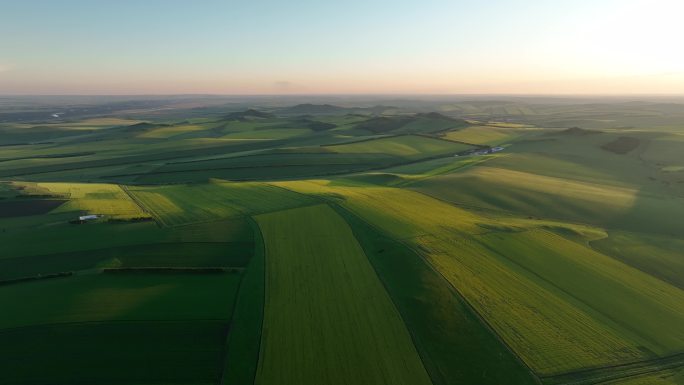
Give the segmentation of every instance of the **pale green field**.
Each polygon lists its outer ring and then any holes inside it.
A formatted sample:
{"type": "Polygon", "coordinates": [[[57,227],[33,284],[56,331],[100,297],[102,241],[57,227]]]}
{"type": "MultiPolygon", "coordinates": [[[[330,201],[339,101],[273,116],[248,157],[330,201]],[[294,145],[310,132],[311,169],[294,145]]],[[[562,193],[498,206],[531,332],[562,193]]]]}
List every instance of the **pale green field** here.
{"type": "Polygon", "coordinates": [[[40,280],[19,284],[3,286],[0,291],[0,306],[4,309],[12,309],[12,316],[0,319],[0,330],[22,326],[103,321],[181,320],[212,320],[229,319],[232,310],[230,306],[236,295],[240,278],[238,274],[223,273],[209,274],[106,274],[106,273],[40,280]]]}
{"type": "Polygon", "coordinates": [[[335,199],[371,223],[383,229],[395,237],[414,244],[529,366],[539,374],[549,375],[591,367],[628,362],[650,356],[669,354],[684,348],[684,336],[676,325],[684,323],[684,292],[581,245],[544,231],[519,232],[526,229],[549,226],[546,222],[510,220],[503,217],[482,217],[417,193],[399,189],[385,188],[337,186],[333,183],[319,182],[281,182],[282,186],[335,199]],[[594,296],[600,292],[611,293],[608,297],[594,296]],[[646,330],[640,330],[642,324],[651,325],[646,330]],[[533,258],[528,262],[520,258],[533,258]],[[597,305],[605,309],[594,310],[597,305]]]}
{"type": "Polygon", "coordinates": [[[185,125],[176,125],[165,127],[158,128],[144,133],[137,136],[143,138],[169,138],[173,136],[186,133],[199,131],[207,129],[208,127],[200,125],[192,124],[185,125]]]}
{"type": "Polygon", "coordinates": [[[153,187],[129,187],[130,191],[137,200],[143,204],[148,211],[152,213],[159,222],[168,226],[181,225],[232,217],[262,213],[306,205],[314,202],[311,198],[282,189],[262,183],[236,183],[213,181],[209,183],[193,185],[189,187],[185,185],[176,185],[153,187]]]}
{"type": "Polygon", "coordinates": [[[412,188],[443,200],[463,205],[512,212],[522,215],[529,215],[546,218],[554,218],[597,225],[604,227],[634,231],[653,232],[684,235],[684,227],[679,226],[680,220],[684,215],[684,199],[665,195],[658,191],[642,191],[635,187],[599,183],[598,180],[586,181],[568,178],[555,177],[494,167],[500,160],[493,160],[481,166],[412,183],[412,188]]]}
{"type": "Polygon", "coordinates": [[[399,314],[353,235],[350,228],[338,214],[328,206],[322,205],[257,216],[257,221],[265,238],[267,267],[266,299],[260,359],[255,385],[283,384],[395,384],[418,385],[431,383],[399,314]]]}
{"type": "Polygon", "coordinates": [[[311,133],[311,129],[299,128],[275,128],[273,129],[263,129],[248,131],[244,131],[232,133],[222,136],[225,139],[243,139],[266,140],[272,140],[288,138],[299,136],[311,133]]]}
{"type": "Polygon", "coordinates": [[[662,236],[654,234],[611,231],[604,238],[592,241],[591,245],[598,250],[614,257],[628,264],[674,285],[684,289],[684,258],[682,258],[682,250],[684,250],[684,239],[675,237],[662,236]]]}
{"type": "Polygon", "coordinates": [[[452,142],[420,136],[406,135],[394,137],[377,139],[341,145],[327,146],[330,150],[341,153],[380,153],[401,156],[412,156],[430,154],[456,153],[472,147],[452,142]]]}
{"type": "Polygon", "coordinates": [[[684,384],[684,368],[680,367],[675,369],[667,370],[645,375],[632,377],[625,379],[607,382],[604,384],[609,385],[680,385],[684,384]]]}
{"type": "Polygon", "coordinates": [[[504,129],[487,126],[471,126],[462,129],[448,132],[444,134],[445,139],[460,141],[468,143],[484,145],[491,145],[504,143],[521,135],[521,133],[510,129],[504,129]]]}
{"type": "Polygon", "coordinates": [[[122,219],[149,217],[126,193],[120,186],[111,184],[77,183],[39,183],[17,182],[16,186],[22,186],[28,194],[43,194],[54,195],[70,200],[53,211],[57,213],[76,211],[92,214],[105,215],[106,217],[122,219]]]}

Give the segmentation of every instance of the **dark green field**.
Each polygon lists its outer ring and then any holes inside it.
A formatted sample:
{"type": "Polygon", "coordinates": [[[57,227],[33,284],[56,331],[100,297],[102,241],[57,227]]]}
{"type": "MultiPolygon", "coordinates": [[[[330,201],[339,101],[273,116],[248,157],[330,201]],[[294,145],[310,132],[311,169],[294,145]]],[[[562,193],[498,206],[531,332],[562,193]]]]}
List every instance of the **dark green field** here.
{"type": "Polygon", "coordinates": [[[104,97],[87,101],[56,96],[52,102],[0,97],[0,297],[0,385],[112,384],[319,385],[329,384],[446,385],[684,384],[684,100],[503,98],[497,100],[439,97],[414,100],[371,98],[201,98],[186,100],[160,97],[117,104],[104,97]],[[51,115],[55,105],[72,105],[71,114],[51,115]]]}

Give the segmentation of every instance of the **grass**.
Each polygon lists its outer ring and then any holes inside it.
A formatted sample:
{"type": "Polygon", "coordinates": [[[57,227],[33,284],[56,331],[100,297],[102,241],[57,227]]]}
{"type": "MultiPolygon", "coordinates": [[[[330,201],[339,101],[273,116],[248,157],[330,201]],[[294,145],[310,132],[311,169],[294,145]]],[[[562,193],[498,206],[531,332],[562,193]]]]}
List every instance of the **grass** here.
{"type": "Polygon", "coordinates": [[[489,126],[470,126],[465,128],[444,133],[444,138],[451,140],[481,145],[494,145],[504,143],[521,135],[521,133],[508,129],[497,128],[489,126]]]}
{"type": "Polygon", "coordinates": [[[0,258],[11,258],[52,254],[76,251],[101,249],[105,247],[114,247],[171,241],[180,237],[160,228],[152,222],[122,223],[89,223],[81,225],[68,224],[74,217],[72,213],[62,213],[43,216],[20,217],[0,219],[0,240],[3,244],[4,251],[0,258]]]}
{"type": "Polygon", "coordinates": [[[45,214],[57,208],[65,202],[64,200],[57,200],[21,199],[23,200],[4,201],[0,201],[0,218],[26,216],[45,214]]]}
{"type": "Polygon", "coordinates": [[[453,290],[448,283],[417,254],[403,244],[384,235],[374,227],[337,205],[336,210],[351,226],[355,235],[404,319],[433,383],[437,385],[462,383],[467,384],[496,385],[504,383],[521,384],[537,384],[532,374],[497,338],[480,320],[453,290]]]}
{"type": "Polygon", "coordinates": [[[259,183],[232,183],[215,181],[207,184],[188,186],[177,185],[154,187],[136,187],[130,189],[134,197],[152,213],[159,222],[166,226],[172,226],[262,213],[311,204],[312,199],[270,185],[259,183]]]}
{"type": "Polygon", "coordinates": [[[132,273],[128,274],[96,274],[37,281],[0,287],[0,307],[12,315],[0,319],[0,330],[5,329],[38,325],[100,321],[182,320],[227,320],[231,318],[232,303],[237,293],[240,275],[235,273],[201,274],[176,274],[132,273]]]}
{"type": "Polygon", "coordinates": [[[52,254],[0,259],[0,280],[28,277],[60,272],[86,270],[95,268],[116,267],[245,267],[253,254],[253,242],[176,242],[135,245],[114,247],[91,250],[73,251],[52,254]]]}
{"type": "Polygon", "coordinates": [[[291,383],[295,384],[347,384],[351,383],[426,384],[430,381],[400,316],[373,270],[347,224],[330,207],[321,205],[262,215],[256,218],[265,240],[266,247],[267,287],[260,360],[255,384],[291,383]]]}
{"type": "Polygon", "coordinates": [[[176,125],[158,128],[143,133],[137,136],[143,138],[169,138],[174,136],[191,132],[195,132],[205,130],[209,128],[203,125],[191,124],[187,124],[185,125],[176,125]]]}
{"type": "MultiPolygon", "coordinates": [[[[562,385],[598,383],[671,385],[683,382],[681,363],[684,346],[684,266],[682,262],[684,199],[682,108],[673,103],[554,103],[425,101],[414,110],[436,109],[475,120],[468,122],[431,113],[407,114],[409,104],[371,109],[389,114],[294,117],[227,115],[225,100],[206,110],[191,102],[169,108],[132,108],[125,113],[87,108],[89,117],[104,111],[108,117],[78,120],[78,108],[70,122],[14,123],[11,119],[33,119],[21,109],[0,111],[9,122],[0,126],[0,242],[0,281],[73,271],[73,275],[0,284],[0,370],[3,384],[269,384],[532,384],[562,385]],[[236,267],[231,273],[169,270],[99,272],[103,267],[213,267],[236,267]],[[507,146],[505,151],[489,156],[453,157],[455,153],[471,148],[458,142],[507,146]],[[106,220],[78,225],[68,223],[81,213],[106,214],[106,220]],[[215,179],[268,181],[264,183],[229,183],[215,179]],[[157,221],[130,221],[143,216],[157,221]]],[[[284,111],[269,101],[266,111],[284,111]]],[[[241,102],[227,110],[242,110],[241,102]]]]}
{"type": "Polygon", "coordinates": [[[41,325],[0,331],[0,370],[3,378],[2,383],[8,385],[39,385],[43,384],[62,385],[85,384],[179,384],[207,385],[215,384],[220,369],[221,351],[221,339],[225,332],[226,324],[222,321],[166,321],[162,322],[102,322],[79,324],[41,325]]]}
{"type": "Polygon", "coordinates": [[[679,385],[684,383],[684,368],[683,367],[661,371],[654,373],[607,382],[604,384],[609,385],[679,385]]]}
{"type": "Polygon", "coordinates": [[[161,228],[153,222],[103,222],[78,225],[67,223],[74,218],[71,212],[41,216],[20,217],[0,219],[0,241],[4,246],[0,259],[8,258],[31,257],[92,251],[129,246],[138,246],[163,243],[196,243],[215,242],[232,243],[251,242],[252,236],[246,222],[240,218],[230,220],[184,226],[182,230],[167,228],[161,228]]]}
{"type": "Polygon", "coordinates": [[[53,212],[64,212],[77,211],[92,214],[101,214],[112,218],[123,219],[149,217],[118,185],[106,184],[76,183],[22,183],[20,185],[25,193],[42,195],[41,194],[52,195],[68,199],[68,202],[58,208],[53,212]]]}
{"type": "Polygon", "coordinates": [[[611,256],[684,290],[684,260],[681,256],[681,252],[684,248],[684,240],[677,237],[671,237],[648,234],[611,231],[607,237],[591,242],[591,246],[603,253],[611,256]]]}
{"type": "Polygon", "coordinates": [[[564,299],[612,330],[615,334],[656,356],[662,356],[679,352],[684,345],[684,333],[678,325],[684,324],[684,292],[657,279],[579,244],[567,240],[543,230],[532,230],[519,233],[486,234],[480,238],[482,243],[516,265],[510,270],[520,270],[533,281],[564,299]]]}
{"type": "MultiPolygon", "coordinates": [[[[381,188],[338,186],[330,182],[282,182],[283,186],[301,191],[318,194],[340,201],[342,205],[396,238],[403,239],[415,246],[520,357],[538,373],[546,375],[630,361],[654,354],[662,354],[684,345],[674,324],[680,320],[682,308],[679,298],[682,294],[673,287],[662,284],[622,264],[613,261],[582,246],[552,236],[530,239],[511,231],[519,231],[520,223],[479,216],[416,193],[394,188],[381,188]],[[491,232],[507,234],[518,242],[529,241],[531,247],[549,247],[546,251],[537,250],[542,256],[552,250],[560,256],[564,248],[583,253],[573,274],[563,279],[581,278],[580,268],[584,259],[601,258],[601,263],[607,265],[606,277],[593,287],[594,292],[610,291],[620,287],[635,287],[645,292],[639,294],[629,289],[611,294],[640,299],[643,304],[634,308],[653,313],[642,318],[628,309],[618,310],[619,303],[613,304],[612,316],[625,310],[625,325],[618,327],[604,315],[589,311],[587,303],[580,303],[558,288],[548,286],[556,277],[549,271],[540,271],[535,274],[502,256],[514,251],[492,250],[491,240],[486,234],[491,232]],[[655,327],[645,336],[626,332],[642,321],[655,327]],[[664,298],[656,297],[655,292],[663,292],[664,298]],[[641,350],[642,343],[648,348],[651,352],[641,350]]],[[[562,260],[556,257],[539,263],[551,270],[556,263],[563,267],[562,260]]]]}
{"type": "Polygon", "coordinates": [[[253,384],[258,364],[263,317],[265,292],[265,255],[264,242],[256,222],[252,222],[255,228],[256,238],[255,254],[247,268],[242,280],[234,314],[231,324],[227,344],[227,352],[224,373],[220,384],[253,384]]]}
{"type": "Polygon", "coordinates": [[[304,128],[274,128],[272,129],[262,129],[250,131],[245,131],[232,133],[222,136],[222,138],[231,139],[243,139],[266,140],[284,139],[304,135],[312,132],[311,130],[304,128]]]}
{"type": "Polygon", "coordinates": [[[684,200],[656,193],[624,187],[547,176],[486,166],[491,165],[496,161],[490,161],[485,166],[471,168],[459,172],[419,181],[411,186],[417,190],[447,201],[472,206],[514,212],[522,215],[549,218],[554,218],[618,229],[674,235],[684,234],[677,224],[684,213],[684,200]]]}
{"type": "Polygon", "coordinates": [[[466,145],[422,136],[405,135],[400,136],[363,141],[347,144],[328,146],[330,150],[340,153],[379,153],[398,156],[409,157],[415,157],[439,154],[455,153],[472,148],[466,145]]]}
{"type": "Polygon", "coordinates": [[[340,154],[332,152],[325,147],[317,146],[282,149],[272,153],[259,153],[242,156],[227,157],[223,155],[219,157],[168,164],[160,167],[149,173],[140,176],[135,180],[140,183],[177,183],[187,181],[198,181],[205,182],[210,178],[221,178],[233,180],[264,180],[302,177],[314,175],[325,175],[363,170],[369,168],[398,163],[404,159],[381,154],[340,154]]]}

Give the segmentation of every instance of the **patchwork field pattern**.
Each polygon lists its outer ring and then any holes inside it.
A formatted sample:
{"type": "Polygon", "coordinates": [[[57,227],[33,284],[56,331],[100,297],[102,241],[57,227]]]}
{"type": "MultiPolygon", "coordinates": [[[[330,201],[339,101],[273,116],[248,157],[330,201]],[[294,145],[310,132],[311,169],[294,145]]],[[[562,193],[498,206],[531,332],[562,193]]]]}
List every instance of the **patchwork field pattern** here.
{"type": "Polygon", "coordinates": [[[5,385],[582,385],[684,385],[684,109],[681,101],[624,102],[600,97],[589,99],[508,97],[495,101],[437,96],[417,100],[340,97],[331,103],[286,105],[303,97],[142,96],[129,101],[101,96],[40,98],[0,97],[0,384],[5,385]],[[502,145],[503,149],[489,155],[473,150],[502,145]]]}
{"type": "Polygon", "coordinates": [[[62,212],[77,211],[90,214],[104,215],[108,217],[121,219],[149,217],[118,185],[106,184],[78,183],[21,183],[20,185],[26,193],[38,195],[51,195],[60,198],[69,200],[53,212],[62,212]]]}
{"type": "Polygon", "coordinates": [[[684,292],[580,245],[549,233],[527,232],[517,223],[499,219],[498,227],[492,217],[484,218],[416,193],[398,189],[336,186],[327,181],[313,182],[282,182],[282,186],[342,200],[341,204],[394,236],[414,244],[430,262],[464,297],[511,348],[540,375],[550,375],[586,368],[628,362],[654,356],[671,354],[684,348],[684,336],[676,325],[684,322],[684,292]],[[602,299],[591,293],[612,293],[607,298],[625,300],[606,304],[605,309],[596,309],[602,299]],[[537,256],[533,261],[537,268],[515,259],[526,255],[537,256]],[[643,323],[654,325],[646,331],[634,332],[643,323]],[[584,259],[600,264],[590,271],[584,259]],[[553,266],[558,266],[566,276],[559,278],[553,266]],[[503,247],[497,237],[511,240],[503,247]],[[552,259],[541,259],[543,255],[556,256],[552,259]],[[530,247],[540,248],[531,252],[530,247]]]}
{"type": "Polygon", "coordinates": [[[135,198],[148,210],[152,213],[159,222],[167,226],[183,225],[187,224],[262,213],[313,204],[314,200],[308,197],[262,183],[234,183],[215,181],[210,183],[195,185],[190,188],[183,186],[133,187],[129,190],[135,198]]]}
{"type": "Polygon", "coordinates": [[[399,314],[384,289],[347,224],[329,206],[322,205],[257,216],[257,221],[265,238],[267,287],[259,367],[255,383],[261,385],[277,383],[322,384],[376,383],[418,385],[431,383],[399,314]]]}

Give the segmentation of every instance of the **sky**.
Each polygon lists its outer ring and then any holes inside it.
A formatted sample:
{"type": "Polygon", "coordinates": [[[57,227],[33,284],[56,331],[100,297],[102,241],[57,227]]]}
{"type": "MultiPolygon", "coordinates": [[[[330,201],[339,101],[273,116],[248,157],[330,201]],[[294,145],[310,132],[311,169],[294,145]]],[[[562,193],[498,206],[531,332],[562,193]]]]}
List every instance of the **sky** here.
{"type": "Polygon", "coordinates": [[[0,0],[0,94],[269,94],[684,94],[684,22],[684,0],[412,0],[289,0],[0,0]]]}

